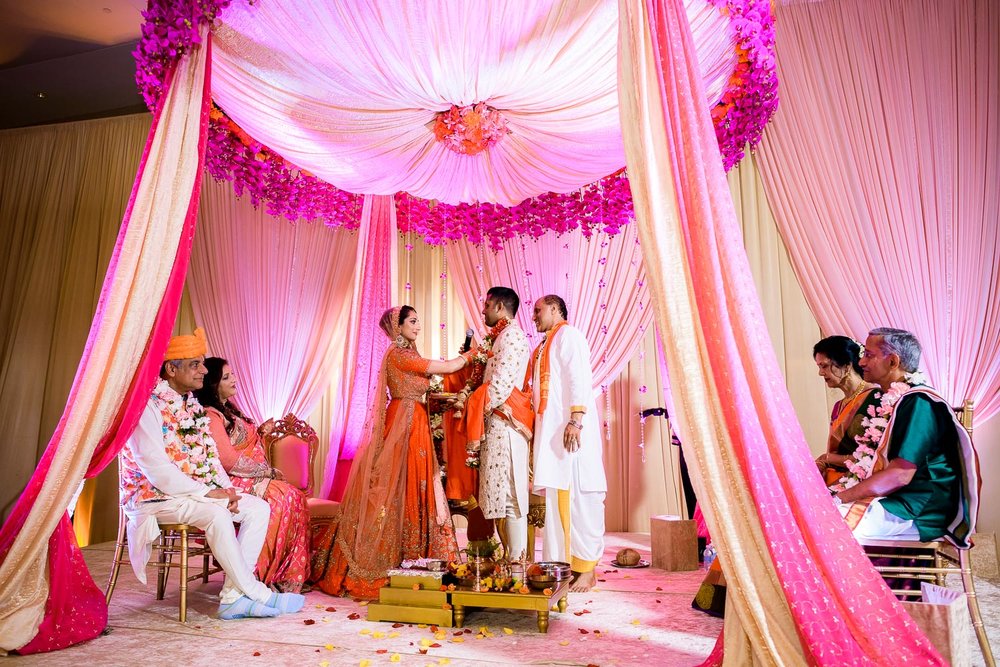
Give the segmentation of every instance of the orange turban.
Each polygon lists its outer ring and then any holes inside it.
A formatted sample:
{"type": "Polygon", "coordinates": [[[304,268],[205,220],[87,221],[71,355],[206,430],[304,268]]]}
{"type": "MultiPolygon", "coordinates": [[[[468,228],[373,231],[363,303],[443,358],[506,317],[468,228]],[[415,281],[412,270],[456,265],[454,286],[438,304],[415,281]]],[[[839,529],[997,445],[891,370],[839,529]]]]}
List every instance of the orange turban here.
{"type": "Polygon", "coordinates": [[[165,361],[184,359],[192,359],[206,354],[207,350],[207,340],[203,329],[199,327],[195,329],[193,335],[181,335],[173,337],[170,341],[164,357],[165,361]]]}

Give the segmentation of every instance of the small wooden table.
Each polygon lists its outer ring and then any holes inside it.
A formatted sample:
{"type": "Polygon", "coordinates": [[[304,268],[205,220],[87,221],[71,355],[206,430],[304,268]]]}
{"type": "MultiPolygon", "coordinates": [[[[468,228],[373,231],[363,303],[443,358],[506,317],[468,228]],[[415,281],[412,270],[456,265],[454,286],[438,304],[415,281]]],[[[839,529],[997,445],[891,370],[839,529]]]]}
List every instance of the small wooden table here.
{"type": "Polygon", "coordinates": [[[533,590],[527,594],[504,592],[476,592],[466,588],[460,588],[450,593],[455,626],[463,627],[466,607],[532,610],[537,612],[537,624],[539,632],[546,633],[549,625],[549,614],[552,600],[557,600],[557,610],[564,613],[568,605],[567,601],[570,579],[566,579],[557,586],[549,596],[542,592],[533,590]]]}

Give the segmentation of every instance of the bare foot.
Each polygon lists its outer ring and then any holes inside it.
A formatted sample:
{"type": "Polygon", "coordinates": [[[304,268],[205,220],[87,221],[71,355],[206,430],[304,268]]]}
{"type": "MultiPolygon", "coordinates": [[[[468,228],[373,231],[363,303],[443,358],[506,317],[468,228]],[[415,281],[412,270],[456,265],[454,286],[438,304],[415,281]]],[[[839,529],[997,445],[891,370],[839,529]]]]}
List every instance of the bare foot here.
{"type": "Polygon", "coordinates": [[[578,573],[574,573],[574,579],[570,586],[570,591],[577,593],[588,592],[593,588],[596,582],[595,571],[589,571],[591,572],[578,573]]]}

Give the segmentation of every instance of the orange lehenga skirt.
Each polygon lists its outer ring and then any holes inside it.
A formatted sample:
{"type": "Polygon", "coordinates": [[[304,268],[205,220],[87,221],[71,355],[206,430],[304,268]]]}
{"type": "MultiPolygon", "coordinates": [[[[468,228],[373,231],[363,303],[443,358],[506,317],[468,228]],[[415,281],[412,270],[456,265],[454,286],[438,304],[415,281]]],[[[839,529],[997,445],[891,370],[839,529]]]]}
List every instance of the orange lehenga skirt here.
{"type": "MultiPolygon", "coordinates": [[[[427,411],[423,404],[415,404],[404,461],[396,452],[383,465],[405,465],[405,478],[403,485],[402,506],[394,510],[403,513],[403,518],[400,544],[389,547],[398,549],[398,555],[392,559],[397,564],[403,560],[426,558],[453,560],[458,559],[458,549],[451,517],[442,525],[437,525],[434,479],[439,479],[439,469],[430,433],[427,411]]],[[[352,573],[347,557],[337,540],[338,523],[335,521],[313,539],[313,570],[311,579],[314,585],[330,595],[349,596],[360,599],[376,599],[380,588],[387,584],[387,576],[369,578],[352,573]]],[[[386,410],[386,432],[399,414],[401,400],[392,400],[386,410]]]]}

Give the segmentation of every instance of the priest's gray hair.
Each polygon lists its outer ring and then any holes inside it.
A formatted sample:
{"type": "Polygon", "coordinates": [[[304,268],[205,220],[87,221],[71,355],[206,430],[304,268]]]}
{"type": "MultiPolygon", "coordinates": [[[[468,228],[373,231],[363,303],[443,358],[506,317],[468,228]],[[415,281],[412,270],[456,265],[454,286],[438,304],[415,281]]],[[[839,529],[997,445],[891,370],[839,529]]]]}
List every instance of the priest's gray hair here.
{"type": "Polygon", "coordinates": [[[886,327],[879,327],[869,331],[869,336],[878,336],[882,338],[880,347],[883,354],[895,354],[899,356],[901,369],[908,374],[918,371],[921,355],[921,345],[914,334],[905,330],[886,327]]]}

